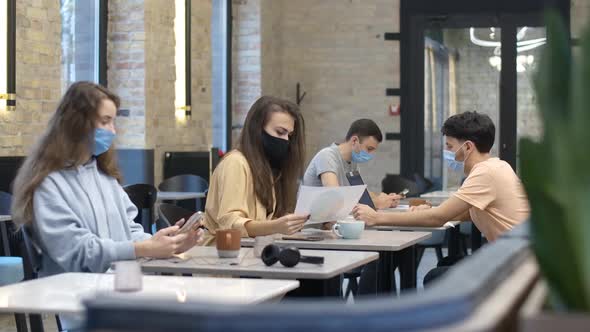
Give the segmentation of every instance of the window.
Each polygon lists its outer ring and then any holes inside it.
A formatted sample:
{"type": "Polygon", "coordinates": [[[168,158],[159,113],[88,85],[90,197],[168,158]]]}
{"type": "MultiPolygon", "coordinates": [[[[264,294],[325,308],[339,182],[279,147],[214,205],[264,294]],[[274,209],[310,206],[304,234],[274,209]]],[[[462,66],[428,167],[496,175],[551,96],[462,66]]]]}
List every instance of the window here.
{"type": "Polygon", "coordinates": [[[212,97],[213,103],[212,124],[213,146],[226,153],[231,147],[231,69],[231,0],[213,1],[211,28],[212,58],[212,97]]]}
{"type": "Polygon", "coordinates": [[[4,2],[0,6],[0,89],[0,111],[15,110],[15,22],[15,13],[16,0],[9,0],[4,2]]]}
{"type": "Polygon", "coordinates": [[[106,85],[106,68],[104,59],[106,58],[106,37],[107,7],[106,0],[88,0],[84,1],[68,0],[60,0],[60,11],[62,23],[62,90],[66,90],[71,83],[78,81],[91,81],[106,85]]]}
{"type": "Polygon", "coordinates": [[[176,119],[180,122],[185,122],[187,117],[191,116],[191,96],[190,53],[190,12],[191,14],[190,0],[175,0],[175,18],[174,22],[175,40],[175,62],[176,70],[175,93],[175,101],[176,119]]]}

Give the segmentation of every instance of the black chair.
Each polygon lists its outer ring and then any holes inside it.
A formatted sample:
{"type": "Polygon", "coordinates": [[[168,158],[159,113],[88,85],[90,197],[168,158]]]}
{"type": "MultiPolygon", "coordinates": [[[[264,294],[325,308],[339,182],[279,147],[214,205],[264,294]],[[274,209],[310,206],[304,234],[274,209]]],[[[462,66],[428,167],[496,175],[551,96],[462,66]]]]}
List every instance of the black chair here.
{"type": "Polygon", "coordinates": [[[186,220],[196,212],[172,204],[166,203],[161,203],[158,207],[158,215],[159,217],[156,223],[157,230],[159,230],[173,225],[179,220],[183,218],[186,220]]]}
{"type": "Polygon", "coordinates": [[[153,215],[153,208],[157,199],[157,189],[153,185],[147,184],[135,184],[124,187],[124,189],[133,203],[138,209],[138,214],[134,220],[137,223],[142,225],[146,233],[152,233],[153,215]]]}
{"type": "Polygon", "coordinates": [[[396,174],[387,174],[382,181],[382,191],[385,193],[398,193],[404,190],[404,189],[408,189],[409,191],[406,195],[406,197],[417,197],[423,193],[415,182],[396,174]]]}
{"type": "Polygon", "coordinates": [[[434,185],[433,182],[418,173],[414,173],[414,180],[418,188],[418,189],[421,193],[425,193],[433,190],[434,185]]]}
{"type": "MultiPolygon", "coordinates": [[[[16,227],[12,221],[7,221],[3,222],[0,222],[0,227],[2,247],[2,256],[19,256],[18,243],[19,238],[18,234],[15,234],[16,227]]],[[[3,191],[0,191],[0,215],[11,215],[12,194],[3,191]]],[[[27,331],[26,315],[22,314],[15,314],[15,318],[16,328],[18,332],[27,331]]],[[[30,318],[33,325],[37,323],[40,318],[38,315],[31,315],[30,318]]],[[[23,268],[25,276],[26,281],[28,272],[25,260],[23,256],[23,268]]]]}
{"type": "MultiPolygon", "coordinates": [[[[185,174],[183,175],[178,175],[164,180],[158,187],[159,191],[182,192],[207,192],[209,185],[205,179],[199,176],[190,174],[185,174]]],[[[192,211],[202,211],[205,204],[205,199],[198,199],[194,200],[184,200],[177,203],[177,205],[192,211]]]]}
{"type": "MultiPolygon", "coordinates": [[[[21,246],[21,252],[25,266],[25,280],[29,280],[36,279],[41,268],[42,252],[39,246],[34,243],[32,233],[30,227],[26,226],[21,226],[19,233],[22,239],[21,246]]],[[[43,331],[43,323],[41,315],[35,315],[29,315],[30,322],[32,331],[43,331]]],[[[63,331],[60,320],[58,315],[55,315],[56,323],[59,331],[63,331]]]]}

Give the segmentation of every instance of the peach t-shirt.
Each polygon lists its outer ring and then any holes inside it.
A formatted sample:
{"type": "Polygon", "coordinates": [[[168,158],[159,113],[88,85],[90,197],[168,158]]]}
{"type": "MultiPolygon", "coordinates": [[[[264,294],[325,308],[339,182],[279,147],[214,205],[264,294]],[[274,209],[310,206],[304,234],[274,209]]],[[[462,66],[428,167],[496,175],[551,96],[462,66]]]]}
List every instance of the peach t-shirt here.
{"type": "Polygon", "coordinates": [[[520,180],[508,163],[498,158],[491,158],[475,165],[455,196],[472,206],[469,211],[472,220],[478,228],[489,241],[494,241],[499,236],[525,220],[530,215],[530,209],[524,189],[520,180]]]}

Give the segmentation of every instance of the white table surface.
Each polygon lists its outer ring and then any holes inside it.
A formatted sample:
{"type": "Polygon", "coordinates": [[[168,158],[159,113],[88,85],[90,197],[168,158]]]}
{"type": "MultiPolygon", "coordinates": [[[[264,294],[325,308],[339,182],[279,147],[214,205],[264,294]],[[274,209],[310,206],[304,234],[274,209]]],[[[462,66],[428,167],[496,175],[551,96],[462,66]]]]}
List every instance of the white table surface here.
{"type": "Polygon", "coordinates": [[[87,298],[93,297],[98,293],[107,293],[123,297],[144,297],[148,300],[176,300],[180,302],[208,302],[242,304],[253,304],[282,298],[286,293],[299,287],[299,281],[289,280],[188,277],[162,276],[143,276],[143,289],[138,292],[114,292],[114,274],[74,273],[67,273],[0,287],[0,312],[17,313],[83,313],[84,309],[82,301],[87,298]]]}
{"type": "Polygon", "coordinates": [[[11,215],[0,215],[0,222],[8,221],[12,220],[12,219],[11,215]]]}
{"type": "Polygon", "coordinates": [[[461,223],[461,221],[450,221],[439,227],[433,227],[411,226],[377,226],[371,227],[371,229],[380,230],[403,231],[421,231],[426,232],[439,231],[443,231],[455,227],[461,223]]]}
{"type": "Polygon", "coordinates": [[[201,198],[205,198],[206,194],[203,192],[179,192],[163,191],[159,191],[157,194],[157,200],[184,200],[201,198]]]}
{"type": "MultiPolygon", "coordinates": [[[[432,236],[431,232],[385,232],[374,230],[364,230],[360,239],[341,239],[336,237],[332,231],[307,230],[303,233],[311,235],[321,235],[327,238],[319,241],[278,240],[274,243],[295,246],[299,248],[312,249],[335,250],[368,251],[399,251],[416,244],[432,236]]],[[[254,246],[254,239],[251,238],[242,238],[242,246],[254,246]]]]}
{"type": "Polygon", "coordinates": [[[255,257],[252,248],[241,248],[239,258],[227,259],[218,258],[216,247],[197,246],[180,256],[183,258],[139,260],[144,272],[163,273],[188,273],[255,277],[277,279],[328,279],[378,259],[378,253],[370,252],[317,251],[301,250],[302,255],[322,256],[325,260],[324,264],[320,265],[301,263],[291,268],[284,267],[278,261],[274,266],[267,267],[260,259],[255,257]]]}

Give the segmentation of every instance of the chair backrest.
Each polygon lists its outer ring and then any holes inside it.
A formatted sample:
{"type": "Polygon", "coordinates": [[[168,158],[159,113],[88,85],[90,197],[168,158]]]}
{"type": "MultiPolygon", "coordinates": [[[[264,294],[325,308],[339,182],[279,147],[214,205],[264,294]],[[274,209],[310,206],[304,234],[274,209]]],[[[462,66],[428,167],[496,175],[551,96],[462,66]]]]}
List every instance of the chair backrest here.
{"type": "Polygon", "coordinates": [[[158,189],[161,191],[186,192],[205,192],[208,188],[208,182],[203,178],[199,176],[190,174],[180,175],[174,176],[165,180],[159,184],[158,189]]]}
{"type": "Polygon", "coordinates": [[[27,226],[23,226],[19,229],[22,235],[25,254],[26,254],[28,263],[30,264],[30,268],[33,274],[30,279],[36,278],[37,275],[41,268],[42,252],[39,246],[34,243],[31,229],[27,226]]]}
{"type": "Polygon", "coordinates": [[[9,193],[2,191],[0,191],[0,215],[10,215],[11,213],[11,209],[12,195],[9,193]]]}
{"type": "Polygon", "coordinates": [[[414,173],[414,177],[415,183],[416,183],[419,190],[423,193],[430,191],[431,191],[434,185],[433,182],[418,173],[414,173]]]}
{"type": "Polygon", "coordinates": [[[196,212],[171,204],[166,203],[162,203],[158,205],[158,210],[159,220],[157,226],[158,230],[175,224],[179,220],[183,218],[187,219],[196,212]]]}
{"type": "Polygon", "coordinates": [[[152,231],[153,208],[157,199],[157,189],[153,185],[147,184],[135,184],[124,187],[124,189],[133,203],[138,209],[138,213],[134,221],[137,223],[142,225],[146,233],[151,233],[152,231]],[[147,210],[147,217],[144,221],[144,209],[147,210]]]}
{"type": "Polygon", "coordinates": [[[147,184],[134,184],[123,187],[133,204],[139,209],[149,209],[153,207],[157,199],[157,189],[153,185],[147,184]]]}
{"type": "Polygon", "coordinates": [[[382,191],[385,193],[398,193],[404,190],[404,189],[408,189],[409,191],[406,196],[409,197],[416,197],[423,193],[419,188],[417,184],[413,181],[396,174],[387,174],[385,178],[382,181],[382,191]]]}

